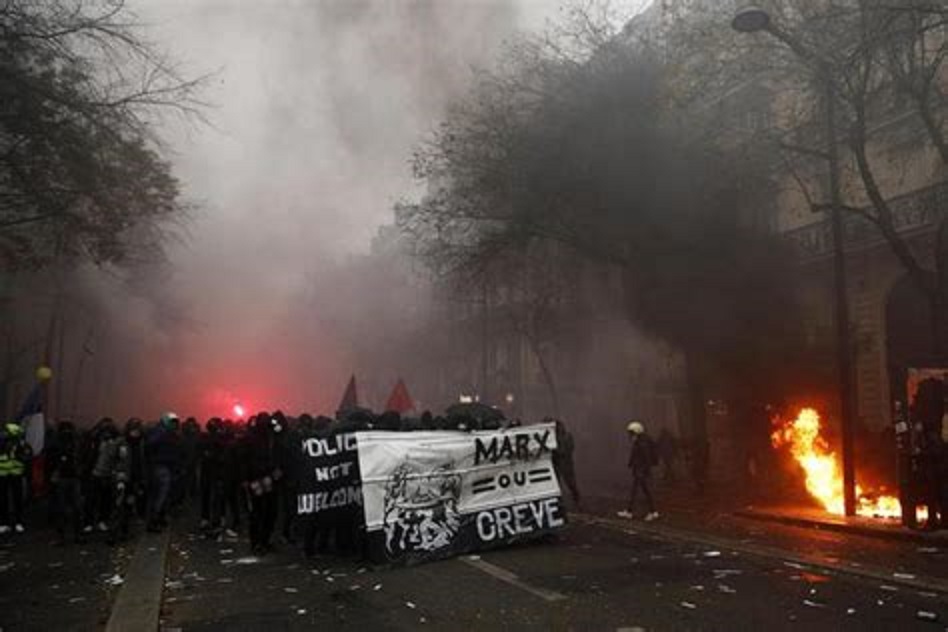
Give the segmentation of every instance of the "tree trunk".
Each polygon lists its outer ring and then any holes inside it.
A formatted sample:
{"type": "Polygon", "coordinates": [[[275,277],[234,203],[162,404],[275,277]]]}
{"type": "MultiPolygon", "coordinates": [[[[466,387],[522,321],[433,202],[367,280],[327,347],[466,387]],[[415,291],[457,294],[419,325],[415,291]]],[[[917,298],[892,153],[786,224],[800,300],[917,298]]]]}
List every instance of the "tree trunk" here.
{"type": "Polygon", "coordinates": [[[550,397],[552,408],[552,416],[559,419],[560,409],[558,392],[552,372],[548,364],[542,354],[538,349],[534,348],[534,353],[536,356],[550,397]]]}
{"type": "Polygon", "coordinates": [[[948,218],[942,222],[936,235],[935,261],[936,279],[934,291],[930,295],[930,301],[931,307],[933,352],[939,364],[943,366],[948,366],[948,218]]]}
{"type": "Polygon", "coordinates": [[[700,361],[695,353],[686,353],[685,357],[687,389],[688,417],[688,432],[691,438],[698,441],[705,441],[708,436],[705,386],[700,361]]]}

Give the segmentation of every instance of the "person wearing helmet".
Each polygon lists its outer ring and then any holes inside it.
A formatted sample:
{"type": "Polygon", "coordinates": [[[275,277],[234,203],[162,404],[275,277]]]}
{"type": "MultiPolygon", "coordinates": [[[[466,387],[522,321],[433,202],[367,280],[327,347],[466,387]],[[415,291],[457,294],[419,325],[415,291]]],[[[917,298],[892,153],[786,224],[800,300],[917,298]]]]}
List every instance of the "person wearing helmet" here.
{"type": "Polygon", "coordinates": [[[647,510],[645,521],[652,521],[660,516],[655,508],[649,485],[652,469],[657,463],[657,453],[653,441],[646,432],[644,424],[639,421],[631,421],[627,426],[631,444],[628,466],[632,471],[633,480],[628,509],[618,512],[618,516],[624,518],[632,518],[637,493],[640,489],[646,501],[647,510]]]}
{"type": "Polygon", "coordinates": [[[17,423],[7,423],[0,431],[0,535],[12,532],[21,533],[25,531],[22,521],[26,465],[32,456],[29,445],[25,441],[23,429],[17,423]]]}

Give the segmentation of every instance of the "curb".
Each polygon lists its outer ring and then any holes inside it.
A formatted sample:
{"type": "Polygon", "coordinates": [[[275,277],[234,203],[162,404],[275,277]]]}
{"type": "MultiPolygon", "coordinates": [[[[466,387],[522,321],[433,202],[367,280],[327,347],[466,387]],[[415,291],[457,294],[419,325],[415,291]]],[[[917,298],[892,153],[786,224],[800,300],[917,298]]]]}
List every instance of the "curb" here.
{"type": "Polygon", "coordinates": [[[948,545],[948,537],[931,533],[910,530],[903,527],[878,527],[856,523],[849,523],[833,520],[823,520],[794,515],[769,512],[751,509],[743,509],[732,512],[737,517],[766,522],[778,523],[793,526],[861,535],[880,539],[911,542],[915,543],[948,545]]]}
{"type": "Polygon", "coordinates": [[[167,552],[170,540],[170,530],[166,530],[156,537],[146,533],[139,539],[134,556],[129,564],[124,583],[117,596],[105,628],[106,632],[141,632],[158,630],[167,552]]]}

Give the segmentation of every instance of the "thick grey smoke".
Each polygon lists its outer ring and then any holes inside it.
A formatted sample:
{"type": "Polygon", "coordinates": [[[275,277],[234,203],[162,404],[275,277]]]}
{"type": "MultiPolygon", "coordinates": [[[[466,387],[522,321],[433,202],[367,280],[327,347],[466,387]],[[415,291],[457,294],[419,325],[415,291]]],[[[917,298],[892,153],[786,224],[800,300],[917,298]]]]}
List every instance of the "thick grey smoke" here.
{"type": "MultiPolygon", "coordinates": [[[[352,367],[347,336],[362,337],[362,333],[338,322],[359,311],[357,303],[339,307],[338,300],[359,302],[363,295],[349,284],[378,288],[381,284],[335,271],[351,266],[351,257],[365,253],[378,226],[390,220],[392,203],[417,192],[407,164],[412,148],[437,123],[448,101],[468,87],[473,66],[488,64],[518,28],[535,27],[556,10],[556,3],[509,0],[269,0],[258,2],[215,0],[136,0],[131,6],[150,28],[151,37],[185,63],[185,74],[218,71],[207,92],[211,127],[167,123],[163,137],[173,150],[176,172],[199,207],[187,241],[171,250],[172,272],[157,296],[186,312],[154,333],[125,384],[136,399],[121,406],[150,413],[166,407],[210,413],[239,400],[255,407],[333,407],[352,367]]],[[[376,327],[363,335],[384,338],[376,327]]],[[[377,295],[364,305],[378,310],[377,295]]]]}

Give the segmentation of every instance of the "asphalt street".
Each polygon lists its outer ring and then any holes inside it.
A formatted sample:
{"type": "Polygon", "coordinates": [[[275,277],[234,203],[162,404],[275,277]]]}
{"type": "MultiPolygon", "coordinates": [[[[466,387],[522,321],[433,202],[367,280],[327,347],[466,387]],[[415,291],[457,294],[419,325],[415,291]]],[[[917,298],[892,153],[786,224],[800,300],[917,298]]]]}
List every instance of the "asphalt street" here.
{"type": "Polygon", "coordinates": [[[243,542],[209,543],[192,534],[181,534],[172,542],[162,615],[163,628],[187,630],[407,629],[471,630],[498,629],[614,630],[857,629],[944,629],[948,616],[948,594],[905,584],[893,573],[892,582],[742,551],[746,545],[735,539],[732,549],[662,534],[663,529],[613,520],[576,520],[555,540],[410,568],[378,569],[330,557],[307,562],[290,549],[262,559],[247,556],[243,542]]]}
{"type": "MultiPolygon", "coordinates": [[[[179,517],[168,544],[161,604],[161,628],[167,630],[419,629],[692,630],[789,629],[944,630],[948,624],[948,565],[944,548],[742,520],[725,514],[699,516],[677,513],[652,524],[614,519],[605,510],[574,516],[567,528],[555,539],[442,562],[406,568],[376,568],[351,560],[329,557],[306,561],[294,546],[285,545],[265,558],[251,557],[246,540],[210,541],[193,532],[193,520],[179,517]]],[[[154,552],[162,539],[145,533],[141,542],[113,549],[97,538],[81,546],[50,547],[50,533],[36,531],[0,543],[0,629],[5,630],[103,630],[119,589],[135,584],[130,556],[136,551],[154,552]]]]}

